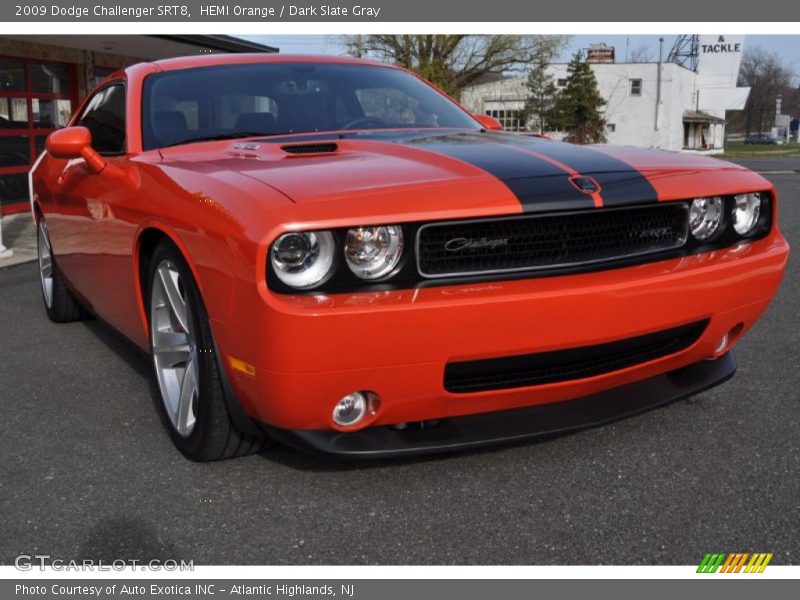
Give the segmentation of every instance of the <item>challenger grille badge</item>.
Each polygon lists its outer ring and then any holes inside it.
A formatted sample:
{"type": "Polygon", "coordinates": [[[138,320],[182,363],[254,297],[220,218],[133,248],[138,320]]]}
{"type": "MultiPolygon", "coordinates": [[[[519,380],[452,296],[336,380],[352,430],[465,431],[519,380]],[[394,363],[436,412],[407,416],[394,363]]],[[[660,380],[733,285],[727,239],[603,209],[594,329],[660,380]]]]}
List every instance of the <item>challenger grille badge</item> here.
{"type": "Polygon", "coordinates": [[[601,190],[600,185],[591,177],[580,175],[570,177],[570,182],[580,191],[587,194],[592,194],[601,190]]]}
{"type": "Polygon", "coordinates": [[[444,245],[444,249],[449,252],[457,252],[463,250],[471,250],[487,248],[494,250],[499,247],[508,246],[509,242],[509,238],[488,238],[484,237],[479,239],[467,238],[454,238],[447,241],[444,245]]]}

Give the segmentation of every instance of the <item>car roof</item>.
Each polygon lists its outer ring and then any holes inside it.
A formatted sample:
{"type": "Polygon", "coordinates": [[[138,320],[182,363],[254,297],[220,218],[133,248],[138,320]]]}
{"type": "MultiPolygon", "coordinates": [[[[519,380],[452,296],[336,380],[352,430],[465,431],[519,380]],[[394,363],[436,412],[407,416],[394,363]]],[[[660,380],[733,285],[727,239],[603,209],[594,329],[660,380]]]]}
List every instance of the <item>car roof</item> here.
{"type": "Polygon", "coordinates": [[[279,54],[257,53],[239,53],[235,54],[210,54],[198,56],[191,56],[172,58],[150,62],[161,71],[167,71],[197,67],[227,65],[261,63],[287,63],[296,62],[338,64],[353,64],[397,68],[392,65],[382,62],[345,56],[316,55],[312,54],[279,54]]]}

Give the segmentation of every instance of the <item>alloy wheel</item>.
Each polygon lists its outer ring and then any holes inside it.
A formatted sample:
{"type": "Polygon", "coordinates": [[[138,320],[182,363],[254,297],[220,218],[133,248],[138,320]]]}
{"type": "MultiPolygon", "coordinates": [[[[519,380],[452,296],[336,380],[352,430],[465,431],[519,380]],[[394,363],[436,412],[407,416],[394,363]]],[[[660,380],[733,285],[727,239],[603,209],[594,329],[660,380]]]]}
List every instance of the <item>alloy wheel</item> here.
{"type": "Polygon", "coordinates": [[[188,300],[186,287],[176,266],[169,260],[163,260],[157,266],[152,284],[150,307],[151,342],[157,379],[166,411],[172,425],[179,435],[187,438],[195,428],[199,390],[199,359],[191,307],[188,300]]]}

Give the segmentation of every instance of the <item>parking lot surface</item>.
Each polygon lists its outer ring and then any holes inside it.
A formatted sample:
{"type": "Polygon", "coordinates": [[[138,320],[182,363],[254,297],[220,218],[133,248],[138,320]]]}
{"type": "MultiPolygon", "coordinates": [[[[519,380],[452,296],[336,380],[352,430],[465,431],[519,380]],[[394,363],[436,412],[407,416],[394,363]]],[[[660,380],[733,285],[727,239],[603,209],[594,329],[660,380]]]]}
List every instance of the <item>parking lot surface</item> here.
{"type": "Polygon", "coordinates": [[[191,559],[201,564],[697,564],[707,551],[774,551],[773,564],[800,564],[800,281],[798,274],[800,239],[800,177],[793,168],[774,166],[768,176],[779,188],[781,227],[795,250],[779,294],[759,324],[736,347],[740,368],[734,379],[710,392],[609,426],[538,442],[445,456],[352,464],[324,462],[280,447],[238,460],[206,464],[191,464],[174,449],[158,418],[147,359],[97,320],[60,326],[49,323],[42,307],[35,263],[0,269],[0,516],[0,564],[11,564],[19,553],[38,553],[64,559],[191,559]]]}

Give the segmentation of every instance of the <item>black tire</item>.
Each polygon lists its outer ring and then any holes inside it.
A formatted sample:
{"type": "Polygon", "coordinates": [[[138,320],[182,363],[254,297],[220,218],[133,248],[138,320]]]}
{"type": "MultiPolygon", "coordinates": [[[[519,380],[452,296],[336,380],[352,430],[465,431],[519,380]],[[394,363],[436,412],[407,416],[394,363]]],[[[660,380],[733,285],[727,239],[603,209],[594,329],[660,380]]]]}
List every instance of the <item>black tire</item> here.
{"type": "Polygon", "coordinates": [[[37,245],[40,274],[40,284],[44,305],[49,319],[56,323],[64,323],[90,319],[91,315],[81,304],[67,287],[60,271],[52,249],[46,224],[43,218],[40,218],[37,228],[37,245]],[[48,295],[45,271],[45,266],[49,258],[50,299],[48,295]]]}
{"type": "MultiPolygon", "coordinates": [[[[173,264],[179,274],[188,315],[196,340],[198,365],[196,401],[194,411],[195,421],[191,433],[187,436],[181,435],[170,418],[162,390],[158,385],[160,414],[175,446],[189,459],[200,462],[212,461],[242,456],[257,452],[268,444],[265,435],[255,435],[243,433],[235,426],[228,409],[221,373],[207,314],[198,287],[186,262],[179,250],[166,240],[159,243],[152,254],[147,281],[148,287],[146,292],[148,320],[152,331],[151,292],[156,281],[158,266],[165,260],[173,264]]],[[[158,384],[158,368],[153,354],[154,375],[158,384]]],[[[151,353],[153,353],[153,334],[150,335],[151,353]]]]}

